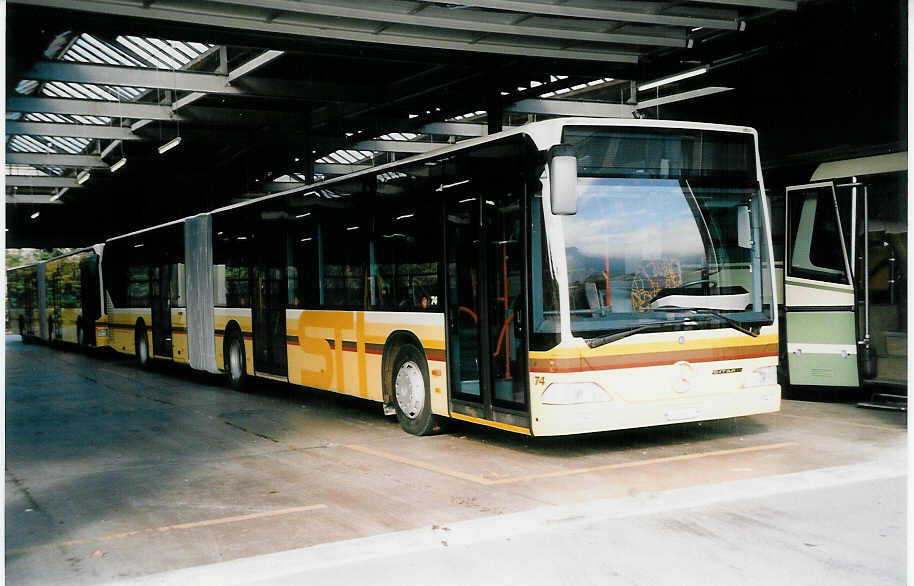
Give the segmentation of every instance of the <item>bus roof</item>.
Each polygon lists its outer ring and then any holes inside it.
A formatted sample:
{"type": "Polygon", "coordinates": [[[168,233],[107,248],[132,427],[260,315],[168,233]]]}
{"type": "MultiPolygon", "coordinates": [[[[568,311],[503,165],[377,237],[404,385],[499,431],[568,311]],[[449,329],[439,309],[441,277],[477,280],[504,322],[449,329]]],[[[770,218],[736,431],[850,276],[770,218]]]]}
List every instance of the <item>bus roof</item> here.
{"type": "Polygon", "coordinates": [[[857,158],[831,162],[823,163],[818,166],[812,176],[810,181],[821,181],[842,178],[857,177],[877,174],[907,171],[907,153],[905,151],[895,153],[857,158]]]}
{"type": "Polygon", "coordinates": [[[423,160],[462,150],[518,134],[528,134],[536,140],[536,136],[554,132],[556,126],[580,125],[593,126],[629,126],[690,129],[723,132],[734,132],[756,134],[754,129],[742,126],[672,120],[599,118],[579,117],[563,117],[520,125],[486,136],[469,139],[453,144],[441,144],[442,148],[419,154],[400,160],[373,167],[311,184],[301,185],[279,192],[215,209],[210,212],[214,214],[275,198],[313,190],[369,174],[380,172],[405,164],[419,162],[423,160]]]}
{"type": "Polygon", "coordinates": [[[11,267],[6,270],[9,271],[36,266],[67,257],[78,254],[90,251],[94,251],[96,254],[100,254],[102,244],[97,244],[91,246],[79,248],[64,254],[50,258],[40,260],[15,267],[11,267]]]}
{"type": "Polygon", "coordinates": [[[534,138],[556,133],[558,127],[570,125],[603,126],[628,126],[688,129],[756,134],[755,130],[749,127],[709,123],[669,120],[574,117],[561,117],[518,126],[486,136],[469,139],[453,144],[443,144],[441,149],[419,154],[403,159],[311,184],[299,185],[290,189],[222,207],[200,214],[196,214],[107,239],[108,242],[125,238],[183,222],[198,215],[215,214],[276,198],[318,189],[365,175],[384,171],[406,163],[413,163],[445,154],[462,150],[518,134],[525,134],[534,138]]]}

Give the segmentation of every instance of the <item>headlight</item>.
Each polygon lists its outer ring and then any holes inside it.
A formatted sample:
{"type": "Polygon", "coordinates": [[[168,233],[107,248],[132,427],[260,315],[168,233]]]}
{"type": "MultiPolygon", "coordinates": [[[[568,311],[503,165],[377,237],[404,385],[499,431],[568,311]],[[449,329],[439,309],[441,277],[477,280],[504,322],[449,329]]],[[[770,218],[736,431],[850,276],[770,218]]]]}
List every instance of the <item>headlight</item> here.
{"type": "Polygon", "coordinates": [[[775,365],[758,368],[746,374],[742,386],[744,388],[748,387],[765,386],[777,384],[777,366],[775,365]]]}
{"type": "Polygon", "coordinates": [[[610,400],[610,396],[598,384],[587,382],[579,383],[553,383],[549,385],[542,395],[542,403],[555,405],[562,404],[577,404],[582,403],[605,402],[610,400]]]}

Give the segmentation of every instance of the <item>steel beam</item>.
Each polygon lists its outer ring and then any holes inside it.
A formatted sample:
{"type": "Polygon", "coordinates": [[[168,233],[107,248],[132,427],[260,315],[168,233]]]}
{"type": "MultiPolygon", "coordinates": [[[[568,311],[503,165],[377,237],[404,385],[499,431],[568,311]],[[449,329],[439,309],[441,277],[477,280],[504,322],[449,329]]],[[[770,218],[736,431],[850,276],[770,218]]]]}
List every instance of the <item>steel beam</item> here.
{"type": "Polygon", "coordinates": [[[28,153],[18,152],[6,152],[6,164],[41,166],[71,167],[86,168],[108,168],[108,166],[100,157],[93,155],[70,154],[28,153]]]}
{"type": "Polygon", "coordinates": [[[699,27],[730,30],[739,30],[740,22],[735,19],[727,19],[698,16],[658,13],[657,8],[644,5],[640,8],[627,8],[635,4],[614,3],[619,8],[613,8],[614,4],[610,2],[591,2],[584,4],[555,3],[538,0],[460,0],[460,5],[473,7],[524,13],[528,14],[557,16],[626,22],[685,27],[699,27]]]}
{"type": "MultiPolygon", "coordinates": [[[[547,42],[537,39],[511,43],[483,40],[479,36],[458,32],[449,35],[438,33],[430,34],[427,27],[412,28],[409,34],[403,34],[403,29],[387,31],[382,28],[346,24],[345,18],[338,21],[302,22],[301,16],[286,16],[271,14],[266,19],[261,11],[256,13],[241,7],[233,13],[201,3],[156,3],[146,6],[131,0],[83,0],[76,2],[69,0],[10,0],[11,2],[124,17],[131,17],[223,28],[307,37],[403,46],[560,59],[583,60],[638,64],[639,54],[595,44],[582,48],[570,47],[556,38],[547,42]]],[[[524,7],[521,12],[536,12],[539,6],[550,6],[558,10],[568,10],[567,5],[553,5],[515,1],[511,3],[524,7]],[[527,4],[535,5],[532,9],[527,4]]],[[[708,27],[721,22],[708,19],[684,19],[687,23],[702,22],[708,27]]],[[[642,18],[641,22],[657,23],[655,13],[642,18]]],[[[701,24],[683,24],[680,26],[704,26],[701,24]]],[[[208,91],[203,89],[194,90],[186,88],[190,91],[208,91]]],[[[174,88],[174,83],[165,87],[174,88]]],[[[125,83],[134,86],[141,84],[125,83]]]]}
{"type": "Polygon", "coordinates": [[[368,169],[372,167],[371,165],[362,165],[354,164],[350,165],[344,164],[334,164],[314,163],[314,171],[316,174],[331,175],[342,175],[368,169]]]}
{"type": "Polygon", "coordinates": [[[635,108],[639,110],[662,105],[701,97],[714,94],[733,90],[735,88],[719,87],[709,87],[701,89],[683,92],[649,100],[639,101],[635,108]]]}
{"type": "Polygon", "coordinates": [[[512,112],[569,116],[601,117],[616,118],[631,118],[634,109],[631,105],[564,100],[540,99],[525,99],[506,106],[504,111],[512,112]]]}
{"type": "Polygon", "coordinates": [[[445,144],[439,144],[423,142],[380,140],[365,140],[357,143],[350,148],[354,150],[359,150],[402,153],[424,153],[436,150],[448,146],[445,144]]]}
{"type": "Polygon", "coordinates": [[[568,28],[569,19],[556,18],[548,19],[547,25],[525,26],[510,23],[516,20],[516,15],[487,13],[482,11],[463,11],[458,19],[450,9],[434,6],[429,6],[418,12],[399,11],[393,5],[388,9],[367,5],[355,5],[337,2],[316,2],[312,0],[213,0],[219,3],[250,7],[258,7],[266,10],[340,18],[444,29],[541,38],[554,38],[569,41],[590,41],[594,42],[686,48],[687,40],[685,34],[674,36],[660,36],[644,34],[604,32],[600,29],[606,27],[589,27],[597,30],[587,30],[587,23],[576,19],[575,28],[568,28]]]}
{"type": "MultiPolygon", "coordinates": [[[[37,63],[21,77],[25,79],[161,89],[206,94],[272,97],[318,101],[351,101],[365,89],[349,85],[310,82],[295,80],[281,80],[243,77],[243,70],[250,62],[225,75],[212,73],[150,69],[120,66],[49,61],[42,61],[37,63]]],[[[198,99],[202,96],[189,96],[178,101],[180,107],[198,99]]]]}
{"type": "Polygon", "coordinates": [[[487,126],[486,124],[437,122],[426,124],[420,127],[417,132],[430,135],[451,136],[476,137],[486,136],[487,132],[487,126]]]}
{"type": "Polygon", "coordinates": [[[760,8],[779,10],[798,11],[798,2],[795,0],[699,0],[703,3],[716,4],[732,6],[760,8]]]}
{"type": "Polygon", "coordinates": [[[268,50],[233,70],[228,73],[227,80],[230,84],[237,79],[242,77],[271,62],[283,55],[285,51],[272,50],[268,50]]]}
{"type": "Polygon", "coordinates": [[[82,185],[78,184],[75,178],[71,177],[41,176],[11,175],[5,175],[5,183],[7,187],[62,187],[73,188],[82,187],[82,185]]]}
{"type": "Polygon", "coordinates": [[[240,91],[227,86],[227,76],[218,74],[196,72],[150,69],[132,67],[53,61],[40,61],[22,76],[24,79],[136,87],[182,91],[197,91],[211,93],[240,93],[240,91]]]}
{"type": "Polygon", "coordinates": [[[8,194],[6,196],[6,204],[36,204],[41,205],[45,204],[54,205],[63,205],[63,202],[59,199],[53,200],[49,199],[56,196],[49,194],[8,194]]]}
{"type": "Polygon", "coordinates": [[[170,107],[151,104],[144,104],[96,100],[87,100],[41,97],[27,97],[16,96],[7,98],[7,112],[34,112],[102,117],[118,117],[136,119],[147,119],[167,121],[181,119],[179,115],[175,114],[170,107]]]}
{"type": "Polygon", "coordinates": [[[129,140],[143,140],[127,128],[98,125],[66,124],[31,122],[26,122],[7,120],[6,125],[6,134],[11,135],[57,136],[96,139],[129,140]]]}

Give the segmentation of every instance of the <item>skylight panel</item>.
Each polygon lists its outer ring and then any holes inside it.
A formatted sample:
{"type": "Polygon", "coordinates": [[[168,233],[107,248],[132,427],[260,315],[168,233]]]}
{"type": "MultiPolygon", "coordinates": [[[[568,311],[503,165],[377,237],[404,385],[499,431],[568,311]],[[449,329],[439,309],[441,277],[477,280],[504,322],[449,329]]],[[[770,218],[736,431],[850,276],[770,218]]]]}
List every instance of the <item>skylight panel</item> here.
{"type": "Polygon", "coordinates": [[[199,52],[201,54],[207,51],[213,45],[209,45],[193,42],[189,42],[188,45],[199,52]]]}
{"type": "Polygon", "coordinates": [[[153,38],[147,38],[148,41],[173,59],[181,67],[191,60],[176,50],[168,43],[159,39],[153,38]]]}
{"type": "Polygon", "coordinates": [[[17,84],[16,88],[16,92],[24,95],[32,93],[39,84],[36,80],[22,80],[17,84]]]}
{"type": "Polygon", "coordinates": [[[56,151],[52,147],[30,136],[20,135],[16,135],[11,140],[11,144],[16,144],[16,150],[22,152],[44,152],[51,153],[56,151]]]}
{"type": "Polygon", "coordinates": [[[147,66],[151,65],[158,68],[169,68],[165,63],[152,56],[132,41],[137,37],[126,38],[128,37],[118,36],[117,41],[122,44],[133,52],[139,57],[146,61],[145,65],[147,66]]]}
{"type": "Polygon", "coordinates": [[[169,41],[170,45],[177,51],[179,51],[190,59],[194,59],[202,52],[198,52],[191,47],[186,43],[179,41],[169,41]]]}
{"type": "Polygon", "coordinates": [[[86,42],[97,48],[99,52],[103,52],[112,59],[117,61],[119,64],[127,66],[142,66],[142,63],[117,48],[106,42],[99,40],[88,34],[84,34],[80,36],[86,42]]]}
{"type": "Polygon", "coordinates": [[[64,60],[85,63],[90,63],[94,62],[94,60],[83,54],[77,51],[69,51],[63,58],[64,60]]]}
{"type": "Polygon", "coordinates": [[[102,53],[96,48],[92,46],[81,37],[70,47],[70,51],[78,52],[85,55],[93,61],[97,63],[103,63],[111,65],[118,65],[118,62],[109,56],[102,53]]]}
{"type": "Polygon", "coordinates": [[[129,38],[131,42],[143,48],[148,54],[153,55],[158,62],[163,63],[162,68],[178,69],[181,67],[180,63],[174,60],[168,55],[145,39],[140,37],[134,37],[132,36],[127,38],[129,38]]]}

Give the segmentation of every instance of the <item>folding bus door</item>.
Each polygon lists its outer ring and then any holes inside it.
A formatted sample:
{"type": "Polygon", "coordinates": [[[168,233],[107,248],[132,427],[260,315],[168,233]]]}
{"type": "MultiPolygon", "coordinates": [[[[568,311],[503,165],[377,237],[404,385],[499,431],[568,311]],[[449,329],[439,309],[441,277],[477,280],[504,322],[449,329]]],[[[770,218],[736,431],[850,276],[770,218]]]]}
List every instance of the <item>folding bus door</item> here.
{"type": "Polygon", "coordinates": [[[446,204],[446,227],[449,373],[452,416],[459,418],[488,420],[512,427],[529,428],[526,324],[525,231],[525,204],[521,184],[513,193],[473,195],[468,191],[450,198],[446,204]]]}
{"type": "Polygon", "coordinates": [[[172,265],[164,264],[151,267],[150,282],[150,294],[152,329],[153,351],[154,355],[162,357],[173,357],[173,352],[170,295],[171,275],[172,265]]]}
{"type": "Polygon", "coordinates": [[[284,231],[278,226],[272,226],[273,230],[258,233],[255,237],[256,260],[252,269],[253,288],[252,309],[253,342],[254,354],[254,370],[258,373],[283,377],[287,376],[286,326],[285,315],[287,300],[287,290],[285,253],[286,239],[284,231]]]}
{"type": "MultiPolygon", "coordinates": [[[[859,385],[854,286],[849,260],[848,231],[842,224],[848,221],[847,209],[853,209],[853,202],[839,202],[833,183],[827,182],[788,187],[786,195],[786,229],[784,294],[786,318],[786,347],[789,383],[795,385],[854,386],[859,385]]],[[[853,197],[851,193],[843,190],[842,197],[853,197]]]]}
{"type": "Polygon", "coordinates": [[[77,333],[77,340],[79,344],[95,345],[96,341],[95,334],[95,321],[100,315],[100,293],[98,273],[98,256],[91,254],[86,258],[82,259],[79,264],[80,285],[81,325],[77,333]]]}

